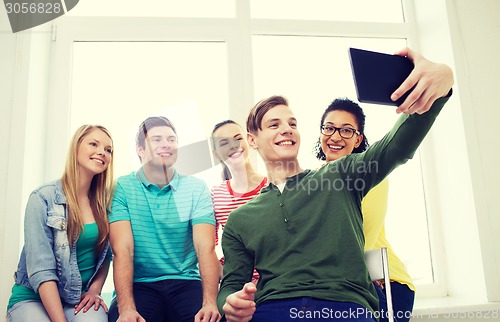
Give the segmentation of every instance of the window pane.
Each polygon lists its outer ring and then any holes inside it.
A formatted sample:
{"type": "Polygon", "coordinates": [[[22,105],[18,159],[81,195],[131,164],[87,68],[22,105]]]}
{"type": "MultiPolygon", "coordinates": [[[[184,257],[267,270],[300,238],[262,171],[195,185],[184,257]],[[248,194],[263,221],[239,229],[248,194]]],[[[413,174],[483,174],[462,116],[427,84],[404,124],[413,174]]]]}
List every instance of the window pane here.
{"type": "Polygon", "coordinates": [[[163,115],[171,119],[176,127],[179,139],[179,146],[189,145],[205,140],[212,126],[222,117],[229,114],[226,45],[220,42],[75,42],[74,47],[73,72],[71,107],[71,130],[75,129],[83,123],[100,123],[108,128],[113,136],[115,147],[115,174],[119,176],[139,167],[139,161],[135,151],[134,138],[137,127],[146,116],[163,115]],[[217,102],[218,113],[213,113],[214,102],[217,102]]]}
{"type": "MultiPolygon", "coordinates": [[[[214,124],[229,114],[226,45],[222,43],[176,42],[74,42],[73,74],[71,104],[71,132],[84,123],[101,124],[110,129],[114,142],[114,152],[115,178],[137,169],[140,165],[135,149],[135,134],[140,122],[147,117],[161,115],[168,117],[175,124],[179,140],[179,159],[181,156],[183,147],[200,146],[197,142],[206,142],[206,136],[214,124]],[[217,114],[212,110],[217,106],[217,114]]],[[[208,179],[220,181],[220,169],[212,168],[197,175],[210,183],[208,179]]],[[[200,155],[191,155],[188,157],[199,162],[204,158],[210,158],[210,154],[204,153],[200,155]]],[[[108,277],[104,292],[112,290],[112,278],[108,277]]]]}
{"type": "MultiPolygon", "coordinates": [[[[348,56],[348,47],[355,47],[384,52],[392,53],[406,46],[405,39],[377,39],[318,37],[253,36],[253,40],[255,101],[277,94],[287,96],[298,120],[298,125],[301,130],[301,148],[298,156],[303,168],[315,168],[322,164],[313,156],[312,149],[319,135],[319,121],[324,110],[335,97],[346,97],[356,100],[356,94],[348,56]]],[[[387,218],[386,232],[389,240],[417,284],[433,282],[427,228],[426,211],[418,153],[413,159],[392,173],[389,178],[390,184],[389,207],[387,218]]],[[[397,118],[394,107],[365,104],[361,104],[367,117],[365,133],[372,143],[380,139],[392,126],[397,118]]]]}
{"type": "Polygon", "coordinates": [[[142,17],[202,17],[225,18],[235,17],[235,0],[229,0],[208,1],[200,0],[185,0],[181,1],[165,0],[145,0],[141,1],[129,0],[83,0],[78,3],[76,7],[68,13],[68,15],[77,16],[119,16],[142,17]]]}
{"type": "Polygon", "coordinates": [[[341,0],[251,0],[251,18],[278,19],[326,20],[329,21],[355,21],[378,22],[396,22],[400,23],[404,21],[402,9],[401,0],[341,0]]]}

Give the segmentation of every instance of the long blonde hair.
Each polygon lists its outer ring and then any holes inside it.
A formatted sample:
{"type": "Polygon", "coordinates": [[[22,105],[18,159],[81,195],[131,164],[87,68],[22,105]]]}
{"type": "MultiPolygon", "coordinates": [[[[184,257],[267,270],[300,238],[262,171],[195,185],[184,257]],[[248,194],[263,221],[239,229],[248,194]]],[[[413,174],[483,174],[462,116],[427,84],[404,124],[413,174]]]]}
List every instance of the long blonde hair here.
{"type": "MultiPolygon", "coordinates": [[[[90,125],[86,124],[77,129],[72,138],[68,152],[66,163],[62,179],[62,185],[67,201],[68,214],[67,223],[67,227],[68,239],[71,246],[77,240],[83,228],[83,223],[81,211],[78,202],[79,177],[77,160],[79,147],[84,138],[91,132],[97,129],[103,131],[112,140],[110,133],[105,127],[98,125],[90,125]]],[[[107,212],[110,206],[112,195],[113,173],[113,158],[111,154],[109,165],[104,172],[93,176],[89,190],[89,195],[90,205],[93,212],[95,220],[98,226],[98,241],[97,250],[100,252],[105,247],[109,232],[109,226],[107,212]]]]}

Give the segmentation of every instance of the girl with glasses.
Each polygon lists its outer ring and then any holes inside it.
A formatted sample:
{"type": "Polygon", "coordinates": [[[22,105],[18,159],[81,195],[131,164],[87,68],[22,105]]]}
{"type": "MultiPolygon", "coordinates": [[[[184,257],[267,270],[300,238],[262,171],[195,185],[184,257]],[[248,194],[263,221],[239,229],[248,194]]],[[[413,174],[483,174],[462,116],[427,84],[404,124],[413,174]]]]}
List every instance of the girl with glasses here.
{"type": "MultiPolygon", "coordinates": [[[[362,200],[363,229],[365,238],[365,251],[384,247],[388,249],[389,274],[391,278],[391,286],[394,315],[398,322],[408,322],[413,308],[415,287],[401,260],[396,255],[386,237],[384,224],[387,207],[388,193],[388,179],[386,178],[370,190],[362,200]]],[[[321,119],[320,136],[314,148],[316,156],[319,160],[328,161],[334,161],[352,153],[360,153],[366,150],[368,146],[368,142],[364,133],[365,121],[365,116],[361,107],[356,103],[346,98],[339,98],[334,100],[324,112],[321,119]]],[[[381,284],[376,288],[381,312],[387,312],[387,306],[385,293],[381,284]]],[[[388,321],[387,315],[381,313],[380,322],[388,321]]]]}

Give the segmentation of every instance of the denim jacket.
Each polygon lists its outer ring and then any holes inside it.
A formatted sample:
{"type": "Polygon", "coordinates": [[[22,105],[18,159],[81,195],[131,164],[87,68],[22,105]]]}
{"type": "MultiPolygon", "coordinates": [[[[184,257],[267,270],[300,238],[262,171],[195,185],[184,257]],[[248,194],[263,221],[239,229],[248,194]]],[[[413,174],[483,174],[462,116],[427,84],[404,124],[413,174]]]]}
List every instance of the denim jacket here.
{"type": "MultiPolygon", "coordinates": [[[[15,276],[16,283],[33,289],[37,294],[40,284],[46,281],[56,281],[61,299],[66,303],[73,305],[79,303],[82,290],[82,282],[77,263],[76,250],[76,239],[70,247],[66,230],[67,224],[67,216],[66,197],[63,190],[61,181],[57,180],[42,186],[31,193],[26,208],[24,228],[25,240],[15,276]]],[[[99,256],[96,269],[85,288],[87,290],[99,269],[110,254],[109,241],[99,256]]]]}

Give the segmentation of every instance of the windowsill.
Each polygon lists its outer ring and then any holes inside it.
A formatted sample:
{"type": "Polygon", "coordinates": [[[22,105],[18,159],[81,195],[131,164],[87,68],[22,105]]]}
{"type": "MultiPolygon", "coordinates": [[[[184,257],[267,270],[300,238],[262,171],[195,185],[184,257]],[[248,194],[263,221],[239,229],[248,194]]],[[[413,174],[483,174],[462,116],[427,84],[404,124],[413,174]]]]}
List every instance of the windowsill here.
{"type": "Polygon", "coordinates": [[[412,316],[414,319],[419,317],[428,318],[428,317],[435,318],[439,317],[448,318],[473,317],[481,317],[498,318],[500,315],[500,302],[489,302],[486,300],[480,300],[471,298],[457,297],[441,297],[443,298],[421,299],[415,302],[412,316]],[[480,314],[475,314],[467,315],[466,312],[483,312],[480,314]]]}

